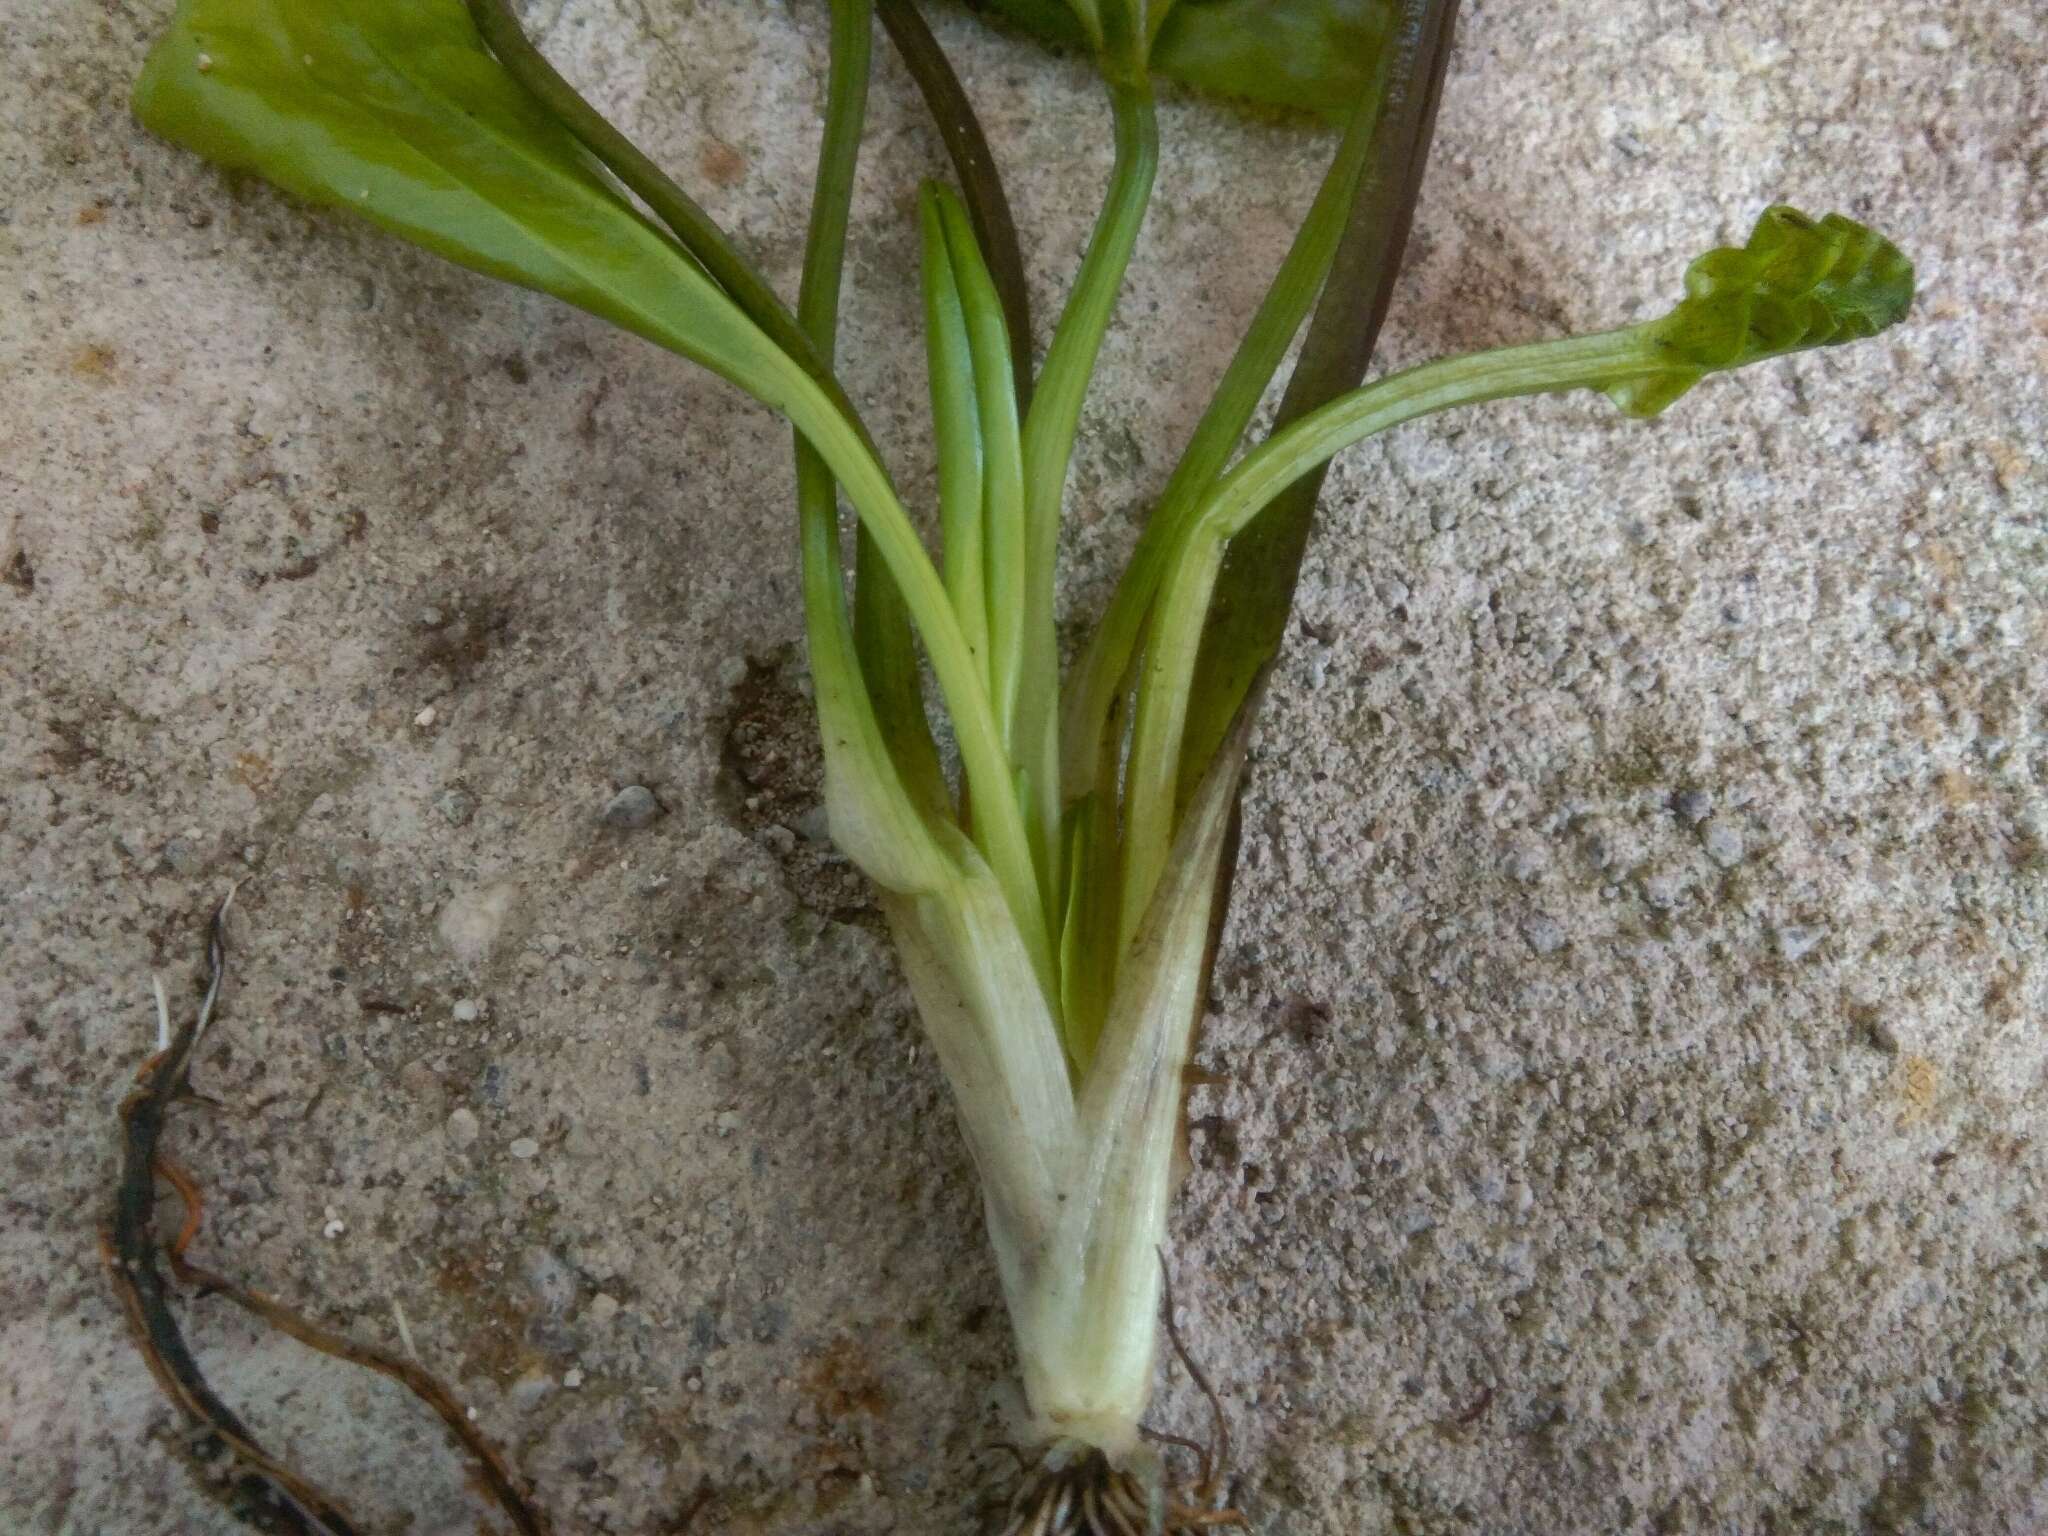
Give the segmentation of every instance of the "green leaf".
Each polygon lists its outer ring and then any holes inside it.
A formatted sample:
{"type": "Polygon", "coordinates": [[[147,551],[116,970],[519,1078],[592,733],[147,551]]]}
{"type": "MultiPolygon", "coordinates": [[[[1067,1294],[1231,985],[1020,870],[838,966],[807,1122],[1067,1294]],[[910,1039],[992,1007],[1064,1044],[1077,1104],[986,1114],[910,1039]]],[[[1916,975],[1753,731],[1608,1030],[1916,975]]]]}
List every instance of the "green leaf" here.
{"type": "Polygon", "coordinates": [[[1668,369],[1619,381],[1605,391],[1630,415],[1654,416],[1708,374],[1796,351],[1869,338],[1900,320],[1909,309],[1915,289],[1912,263],[1885,236],[1836,213],[1817,220],[1781,204],[1762,214],[1744,248],[1716,248],[1692,262],[1685,276],[1686,297],[1667,317],[1641,329],[1668,369]]]}
{"type": "MultiPolygon", "coordinates": [[[[1147,7],[1136,0],[1105,0],[1104,11],[1133,18],[1112,29],[1118,36],[1157,28],[1150,50],[1150,72],[1211,93],[1261,104],[1331,114],[1346,113],[1371,82],[1378,53],[1391,37],[1397,8],[1396,0],[1178,0],[1159,22],[1159,0],[1147,7]]],[[[1089,49],[1090,33],[1063,0],[976,0],[977,8],[990,9],[1041,40],[1062,47],[1089,49]]]]}
{"type": "Polygon", "coordinates": [[[1180,0],[1161,30],[1152,52],[1152,67],[1158,73],[1212,93],[1270,105],[1334,114],[1344,113],[1371,84],[1377,57],[1389,40],[1397,7],[1391,0],[1180,0]]]}
{"type": "Polygon", "coordinates": [[[137,82],[135,106],[145,126],[223,166],[253,172],[309,202],[344,207],[438,254],[505,281],[550,293],[702,363],[754,392],[765,340],[666,233],[642,216],[574,138],[506,74],[488,52],[459,0],[185,0],[137,82]]]}
{"type": "Polygon", "coordinates": [[[1055,46],[1086,50],[1090,45],[1089,34],[1066,0],[966,0],[972,10],[991,12],[1042,41],[1055,46]]]}

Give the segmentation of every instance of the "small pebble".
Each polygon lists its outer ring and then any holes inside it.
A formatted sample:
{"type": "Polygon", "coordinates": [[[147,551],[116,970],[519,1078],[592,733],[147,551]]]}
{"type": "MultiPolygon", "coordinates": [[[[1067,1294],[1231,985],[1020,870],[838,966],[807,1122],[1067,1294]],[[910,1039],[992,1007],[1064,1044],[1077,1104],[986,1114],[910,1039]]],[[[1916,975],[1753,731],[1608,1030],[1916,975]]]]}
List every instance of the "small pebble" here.
{"type": "Polygon", "coordinates": [[[522,1374],[508,1390],[508,1396],[515,1407],[529,1408],[541,1400],[554,1385],[552,1377],[543,1369],[536,1367],[522,1374]]]}
{"type": "Polygon", "coordinates": [[[830,843],[829,820],[824,806],[820,803],[801,814],[792,825],[792,830],[806,841],[818,844],[830,843]]]}
{"type": "Polygon", "coordinates": [[[480,1123],[477,1116],[468,1108],[458,1108],[449,1115],[446,1127],[447,1134],[451,1143],[458,1148],[466,1148],[474,1144],[480,1133],[480,1123]]]}
{"type": "Polygon", "coordinates": [[[1822,943],[1826,936],[1826,930],[1814,926],[1793,925],[1779,928],[1776,935],[1779,951],[1786,961],[1798,961],[1810,953],[1822,943]]]}
{"type": "Polygon", "coordinates": [[[325,1220],[322,1230],[323,1237],[329,1240],[337,1239],[347,1231],[346,1224],[338,1215],[334,1207],[328,1205],[324,1210],[325,1220]]]}
{"type": "Polygon", "coordinates": [[[508,1149],[511,1156],[517,1159],[528,1160],[535,1158],[540,1150],[538,1141],[530,1137],[520,1137],[512,1141],[508,1149]]]}
{"type": "Polygon", "coordinates": [[[1739,864],[1744,857],[1744,841],[1740,828],[1723,818],[1713,818],[1705,823],[1702,833],[1703,844],[1709,857],[1724,868],[1739,864]]]}
{"type": "Polygon", "coordinates": [[[435,706],[429,705],[421,709],[414,717],[414,725],[421,729],[431,728],[436,722],[438,718],[438,712],[435,706]]]}
{"type": "Polygon", "coordinates": [[[565,1389],[574,1390],[580,1388],[584,1381],[584,1372],[579,1368],[571,1368],[563,1375],[562,1384],[565,1389]]]}
{"type": "Polygon", "coordinates": [[[1691,789],[1677,793],[1672,802],[1672,808],[1677,817],[1688,826],[1697,826],[1713,813],[1713,796],[1705,790],[1691,789]]]}
{"type": "Polygon", "coordinates": [[[461,789],[449,789],[439,796],[436,803],[441,814],[450,824],[459,827],[469,823],[477,809],[477,801],[473,796],[461,789]]]}
{"type": "Polygon", "coordinates": [[[481,1008],[476,1000],[469,998],[462,998],[455,1001],[451,1009],[452,1016],[457,1022],[470,1023],[477,1021],[481,1013],[481,1008]]]}
{"type": "Polygon", "coordinates": [[[607,805],[601,815],[605,825],[628,830],[643,828],[653,822],[662,813],[662,808],[650,790],[640,785],[630,785],[618,792],[607,805]]]}
{"type": "Polygon", "coordinates": [[[1525,920],[1522,926],[1523,937],[1538,955],[1549,955],[1561,949],[1566,944],[1566,935],[1561,925],[1547,915],[1537,914],[1525,920]]]}
{"type": "Polygon", "coordinates": [[[719,1113],[715,1118],[715,1125],[717,1132],[721,1137],[730,1135],[739,1128],[743,1122],[739,1112],[729,1110],[719,1113]]]}
{"type": "Polygon", "coordinates": [[[1924,25],[1916,30],[1915,41],[1922,49],[1932,52],[1944,52],[1954,46],[1955,36],[1948,27],[1937,22],[1924,25]]]}
{"type": "Polygon", "coordinates": [[[599,1293],[591,1299],[586,1309],[586,1314],[590,1322],[598,1326],[606,1325],[614,1319],[620,1310],[620,1303],[609,1294],[599,1293]]]}

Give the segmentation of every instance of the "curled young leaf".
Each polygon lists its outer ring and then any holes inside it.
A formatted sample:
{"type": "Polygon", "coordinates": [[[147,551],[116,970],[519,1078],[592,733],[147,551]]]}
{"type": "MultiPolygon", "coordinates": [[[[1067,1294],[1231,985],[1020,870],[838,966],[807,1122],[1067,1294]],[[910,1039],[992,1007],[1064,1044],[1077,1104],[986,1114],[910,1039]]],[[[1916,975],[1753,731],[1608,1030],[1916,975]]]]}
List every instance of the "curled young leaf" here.
{"type": "Polygon", "coordinates": [[[1816,220],[1782,204],[1761,215],[1745,246],[1716,248],[1695,260],[1685,274],[1686,297],[1669,315],[1641,329],[1641,336],[1669,368],[1617,381],[1605,390],[1621,409],[1636,417],[1656,415],[1708,374],[1795,351],[1865,339],[1899,321],[1911,306],[1915,272],[1909,259],[1885,237],[1839,213],[1816,220]]]}

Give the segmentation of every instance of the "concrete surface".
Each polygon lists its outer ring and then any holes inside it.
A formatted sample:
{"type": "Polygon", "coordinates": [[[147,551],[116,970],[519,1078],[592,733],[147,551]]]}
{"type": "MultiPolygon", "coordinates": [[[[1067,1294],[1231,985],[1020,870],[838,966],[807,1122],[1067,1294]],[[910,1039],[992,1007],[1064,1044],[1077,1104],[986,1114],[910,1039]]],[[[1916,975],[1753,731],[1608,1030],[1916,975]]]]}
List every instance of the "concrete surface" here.
{"type": "MultiPolygon", "coordinates": [[[[1387,362],[1635,317],[1665,304],[1687,259],[1780,198],[1876,221],[1918,258],[1925,297],[1894,337],[1713,383],[1651,427],[1586,398],[1498,408],[1409,429],[1343,461],[1258,754],[1245,877],[1223,952],[1175,1260],[1189,1331],[1232,1408],[1248,1503],[1265,1533],[2036,1532],[2048,1523],[2048,962],[2048,404],[2048,23],[2026,4],[1471,3],[1387,362]]],[[[961,1531],[1001,1469],[1010,1355],[968,1167],[861,885],[816,844],[783,429],[701,375],[599,325],[223,178],[138,132],[123,99],[164,0],[0,0],[10,51],[0,91],[0,973],[6,1193],[0,1260],[0,1526],[10,1533],[225,1532],[115,1315],[96,1257],[120,1098],[152,1041],[151,970],[190,1007],[206,909],[245,873],[226,1008],[172,1146],[207,1187],[210,1260],[371,1341],[397,1345],[395,1312],[571,1533],[961,1531]]],[[[1065,590],[1089,614],[1309,193],[1323,142],[1176,98],[1165,109],[1168,172],[1085,433],[1065,590]]],[[[817,7],[715,0],[543,0],[547,45],[793,287],[824,44],[817,7]]],[[[200,1300],[184,1316],[215,1383],[382,1531],[475,1531],[459,1468],[414,1407],[200,1300]]],[[[894,66],[882,73],[854,262],[849,376],[912,488],[927,484],[909,197],[937,153],[894,66]]],[[[1086,75],[949,14],[943,26],[1004,150],[1046,303],[1071,273],[1108,153],[1086,75]]],[[[1199,1406],[1174,1368],[1159,1421],[1198,1430],[1199,1406]]]]}

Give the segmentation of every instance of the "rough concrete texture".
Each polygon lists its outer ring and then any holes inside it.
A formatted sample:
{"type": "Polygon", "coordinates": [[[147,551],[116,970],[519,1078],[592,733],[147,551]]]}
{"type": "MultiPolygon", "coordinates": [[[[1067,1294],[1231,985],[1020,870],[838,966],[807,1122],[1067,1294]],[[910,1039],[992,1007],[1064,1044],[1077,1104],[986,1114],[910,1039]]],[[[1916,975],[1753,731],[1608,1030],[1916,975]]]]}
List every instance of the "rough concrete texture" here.
{"type": "MultiPolygon", "coordinates": [[[[1279,1533],[2038,1532],[2048,1520],[2048,967],[2048,499],[2045,495],[2048,23],[2023,3],[1469,4],[1387,364],[1654,312],[1689,258],[1780,198],[1878,222],[1919,260],[1924,298],[1895,336],[1713,383],[1647,427],[1585,397],[1490,409],[1407,429],[1342,461],[1257,755],[1244,878],[1222,952],[1174,1260],[1190,1339],[1222,1386],[1259,1529],[1279,1533]]],[[[0,1527],[9,1532],[226,1532],[115,1312],[97,1259],[119,1101],[152,1044],[151,969],[192,1006],[206,909],[244,875],[227,1003],[172,1149],[206,1186],[209,1260],[374,1343],[410,1335],[573,1533],[959,1531],[1002,1469],[1011,1355],[963,1149],[862,885],[818,843],[783,428],[653,348],[207,169],[139,132],[123,97],[165,0],[1,0],[11,54],[0,88],[0,974],[7,1218],[0,1225],[0,1527]],[[605,816],[637,784],[655,810],[605,816]]],[[[1173,97],[1161,194],[1089,414],[1071,507],[1070,614],[1091,614],[1311,190],[1326,140],[1173,97]]],[[[545,0],[532,14],[551,50],[793,288],[824,55],[818,7],[716,0],[545,0]]],[[[380,1530],[476,1530],[460,1467],[410,1402],[198,1299],[182,1315],[218,1387],[380,1530]]],[[[908,485],[928,495],[910,195],[938,152],[894,63],[881,72],[853,261],[848,376],[908,485]]],[[[1103,112],[1083,70],[945,14],[941,26],[1003,147],[1044,306],[1069,279],[1107,162],[1103,112]]],[[[1159,1422],[1200,1432],[1200,1403],[1166,1368],[1159,1422]]]]}

